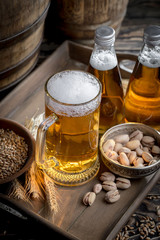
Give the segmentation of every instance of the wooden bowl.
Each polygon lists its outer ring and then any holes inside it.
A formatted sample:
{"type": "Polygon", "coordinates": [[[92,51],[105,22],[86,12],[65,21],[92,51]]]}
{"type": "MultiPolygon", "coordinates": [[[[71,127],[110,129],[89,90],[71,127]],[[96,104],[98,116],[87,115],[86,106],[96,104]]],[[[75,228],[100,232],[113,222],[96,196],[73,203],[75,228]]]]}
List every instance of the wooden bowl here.
{"type": "Polygon", "coordinates": [[[7,177],[3,179],[0,179],[0,184],[6,183],[11,181],[23,174],[26,170],[27,171],[34,159],[35,155],[35,141],[33,137],[29,131],[22,125],[15,121],[9,119],[1,118],[0,119],[0,129],[7,129],[12,130],[18,135],[24,138],[25,143],[28,145],[28,156],[22,168],[17,172],[12,175],[7,177]]]}
{"type": "Polygon", "coordinates": [[[154,138],[159,146],[160,146],[160,134],[154,129],[144,124],[138,123],[123,123],[125,124],[120,124],[113,127],[107,130],[103,135],[100,140],[100,149],[102,157],[102,160],[109,170],[114,173],[120,176],[128,178],[140,178],[151,174],[158,170],[160,167],[160,159],[155,163],[151,165],[142,167],[141,168],[130,166],[124,166],[108,157],[106,155],[103,150],[103,144],[107,139],[111,139],[118,135],[123,134],[129,134],[138,129],[144,133],[144,135],[148,135],[154,137],[154,138]]]}

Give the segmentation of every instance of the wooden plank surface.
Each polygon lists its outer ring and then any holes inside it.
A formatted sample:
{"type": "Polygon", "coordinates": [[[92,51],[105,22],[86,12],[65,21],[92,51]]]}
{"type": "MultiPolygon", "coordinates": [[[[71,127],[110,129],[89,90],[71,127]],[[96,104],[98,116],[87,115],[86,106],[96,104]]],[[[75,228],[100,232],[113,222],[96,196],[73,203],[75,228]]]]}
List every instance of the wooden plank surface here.
{"type": "MultiPolygon", "coordinates": [[[[83,195],[87,192],[92,190],[93,185],[98,182],[98,176],[87,184],[77,187],[68,188],[68,187],[57,186],[57,190],[60,199],[59,204],[59,212],[55,216],[53,224],[83,240],[95,239],[105,239],[112,240],[124,224],[154,185],[158,179],[160,171],[155,174],[138,180],[132,180],[132,187],[127,190],[121,192],[121,198],[116,204],[106,204],[104,200],[104,192],[101,192],[97,197],[96,201],[92,207],[87,207],[82,204],[83,195]]],[[[44,84],[49,77],[60,70],[69,69],[81,69],[86,70],[88,60],[91,52],[91,48],[80,46],[76,44],[66,41],[43,63],[8,95],[0,104],[0,116],[10,118],[24,124],[26,117],[31,118],[38,109],[41,114],[44,110],[44,84]]],[[[99,173],[107,169],[101,163],[101,169],[99,173]]],[[[40,209],[36,209],[37,213],[40,209]]]]}

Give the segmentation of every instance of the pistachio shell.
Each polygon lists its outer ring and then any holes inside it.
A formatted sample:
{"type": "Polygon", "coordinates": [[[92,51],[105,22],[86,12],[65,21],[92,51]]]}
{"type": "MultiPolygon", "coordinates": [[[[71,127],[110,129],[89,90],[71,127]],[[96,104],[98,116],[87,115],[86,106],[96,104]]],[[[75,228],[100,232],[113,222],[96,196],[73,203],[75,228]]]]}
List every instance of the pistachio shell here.
{"type": "Polygon", "coordinates": [[[119,151],[119,155],[122,151],[123,152],[127,154],[131,152],[131,150],[130,149],[126,147],[122,147],[119,151]]]}
{"type": "Polygon", "coordinates": [[[123,135],[118,135],[115,137],[114,138],[115,142],[117,142],[123,144],[127,143],[129,140],[129,135],[127,134],[121,134],[123,135]]]}
{"type": "Polygon", "coordinates": [[[153,157],[150,153],[146,152],[143,152],[142,154],[142,158],[143,158],[145,162],[150,162],[153,158],[153,157]]]}
{"type": "Polygon", "coordinates": [[[138,156],[142,156],[143,151],[139,146],[137,149],[136,147],[136,152],[138,156]]]}
{"type": "Polygon", "coordinates": [[[113,160],[117,160],[118,156],[117,152],[109,150],[104,154],[107,154],[105,155],[113,160]]]}
{"type": "Polygon", "coordinates": [[[94,191],[96,195],[97,194],[100,193],[102,189],[102,185],[100,183],[96,183],[98,184],[95,184],[93,188],[93,193],[94,191]]]}
{"type": "Polygon", "coordinates": [[[116,143],[114,149],[115,152],[120,152],[118,151],[122,148],[122,144],[120,143],[116,143]]]}
{"type": "Polygon", "coordinates": [[[109,172],[103,172],[100,177],[100,180],[103,181],[115,181],[115,175],[113,173],[109,172]]]}
{"type": "Polygon", "coordinates": [[[109,150],[113,150],[115,145],[115,141],[112,139],[108,139],[103,145],[103,151],[106,152],[109,150]]]}
{"type": "Polygon", "coordinates": [[[151,152],[154,154],[160,154],[160,147],[155,145],[153,145],[151,152]]]}
{"type": "Polygon", "coordinates": [[[86,205],[92,206],[90,205],[92,205],[96,198],[96,196],[95,192],[88,192],[84,195],[83,199],[83,203],[86,205]]]}
{"type": "Polygon", "coordinates": [[[145,136],[142,138],[142,142],[143,146],[150,147],[152,147],[154,145],[155,141],[155,139],[153,137],[149,136],[145,136]]]}
{"type": "Polygon", "coordinates": [[[127,156],[124,152],[121,152],[119,156],[119,161],[122,165],[129,166],[130,164],[129,160],[127,156]]]}
{"type": "Polygon", "coordinates": [[[137,153],[134,151],[132,151],[128,154],[128,158],[130,162],[131,165],[136,158],[137,156],[137,153]]]}
{"type": "Polygon", "coordinates": [[[109,203],[113,203],[119,200],[120,199],[120,195],[118,190],[114,190],[112,191],[108,191],[105,195],[105,201],[107,201],[109,203]]]}
{"type": "Polygon", "coordinates": [[[135,131],[131,133],[129,137],[130,137],[130,140],[137,140],[141,141],[143,137],[143,133],[139,130],[135,130],[135,131]]]}
{"type": "Polygon", "coordinates": [[[118,177],[117,179],[116,177],[116,184],[117,188],[122,189],[126,189],[130,187],[131,185],[131,183],[129,179],[123,178],[122,177],[118,177]]]}
{"type": "Polygon", "coordinates": [[[134,150],[140,146],[140,141],[138,140],[132,140],[126,143],[126,147],[130,149],[130,150],[134,150]]]}
{"type": "Polygon", "coordinates": [[[104,181],[102,184],[102,186],[105,191],[109,191],[117,189],[115,182],[111,181],[104,181]]]}

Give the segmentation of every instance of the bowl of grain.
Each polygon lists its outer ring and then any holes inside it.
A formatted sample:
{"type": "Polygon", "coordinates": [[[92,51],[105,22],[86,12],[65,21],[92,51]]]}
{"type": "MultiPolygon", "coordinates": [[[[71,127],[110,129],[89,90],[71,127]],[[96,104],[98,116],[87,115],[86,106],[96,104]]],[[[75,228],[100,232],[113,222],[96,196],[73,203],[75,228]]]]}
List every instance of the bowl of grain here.
{"type": "Polygon", "coordinates": [[[27,171],[34,159],[35,153],[35,141],[30,132],[22,125],[15,121],[9,119],[1,118],[0,119],[0,184],[6,183],[9,182],[23,174],[26,170],[27,171]]]}
{"type": "Polygon", "coordinates": [[[113,127],[107,130],[103,135],[100,140],[100,148],[102,160],[109,170],[118,175],[123,177],[132,178],[140,178],[152,174],[160,168],[160,133],[151,127],[144,124],[138,123],[123,123],[125,124],[120,124],[113,127]]]}

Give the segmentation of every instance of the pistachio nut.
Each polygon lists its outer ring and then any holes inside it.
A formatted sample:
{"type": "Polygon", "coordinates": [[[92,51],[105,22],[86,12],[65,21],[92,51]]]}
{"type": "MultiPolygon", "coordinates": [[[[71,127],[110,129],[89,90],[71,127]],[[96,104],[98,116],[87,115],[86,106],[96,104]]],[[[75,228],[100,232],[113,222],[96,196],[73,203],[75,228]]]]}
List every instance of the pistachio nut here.
{"type": "Polygon", "coordinates": [[[115,142],[117,142],[123,144],[127,143],[129,140],[129,135],[127,134],[121,134],[123,135],[118,135],[115,137],[114,138],[115,142]]]}
{"type": "Polygon", "coordinates": [[[158,162],[156,161],[158,160],[154,159],[150,161],[148,165],[152,165],[158,162]]]}
{"type": "Polygon", "coordinates": [[[105,191],[109,191],[117,189],[115,182],[111,181],[104,181],[102,184],[102,186],[105,191]]]}
{"type": "Polygon", "coordinates": [[[113,173],[109,172],[103,172],[100,177],[100,179],[102,182],[107,181],[113,181],[114,183],[115,179],[115,175],[113,173]]]}
{"type": "Polygon", "coordinates": [[[137,149],[140,145],[140,141],[138,140],[132,140],[126,143],[126,147],[130,149],[131,150],[133,150],[137,149]]]}
{"type": "Polygon", "coordinates": [[[131,133],[129,137],[130,137],[130,140],[137,140],[141,141],[143,137],[143,133],[139,130],[135,130],[135,131],[131,133]]]}
{"type": "Polygon", "coordinates": [[[132,151],[128,154],[128,158],[131,165],[136,158],[137,158],[137,154],[136,151],[132,151]]]}
{"type": "Polygon", "coordinates": [[[103,145],[103,151],[106,152],[109,150],[113,150],[115,145],[115,141],[112,139],[108,139],[103,145]]]}
{"type": "Polygon", "coordinates": [[[98,183],[94,185],[93,188],[93,193],[94,191],[96,195],[97,194],[100,193],[102,189],[102,185],[99,183],[98,183]]]}
{"type": "Polygon", "coordinates": [[[87,205],[91,206],[94,202],[96,198],[96,196],[95,192],[88,192],[84,195],[83,200],[84,205],[86,205],[87,207],[87,205]]]}
{"type": "Polygon", "coordinates": [[[153,137],[149,136],[144,136],[142,139],[142,145],[148,147],[152,147],[154,144],[155,143],[155,139],[153,137]]]}
{"type": "Polygon", "coordinates": [[[119,151],[122,147],[123,145],[120,143],[116,143],[114,149],[115,152],[119,152],[119,151]]]}
{"type": "Polygon", "coordinates": [[[123,178],[122,177],[118,177],[117,179],[116,177],[116,184],[117,188],[122,189],[126,189],[130,187],[131,185],[131,183],[129,179],[123,178]]]}
{"type": "Polygon", "coordinates": [[[119,161],[122,165],[129,166],[130,164],[130,162],[127,156],[124,152],[121,152],[119,156],[119,161]]]}
{"type": "Polygon", "coordinates": [[[143,151],[146,152],[150,152],[150,148],[146,147],[143,147],[143,151]]]}
{"type": "Polygon", "coordinates": [[[120,195],[118,190],[111,190],[113,191],[108,191],[105,195],[105,201],[109,203],[113,203],[119,200],[120,199],[120,195]]]}
{"type": "Polygon", "coordinates": [[[109,150],[104,154],[107,154],[105,155],[113,160],[117,160],[118,156],[117,152],[109,150]]]}
{"type": "Polygon", "coordinates": [[[153,145],[151,152],[154,154],[160,154],[160,147],[156,145],[153,145]]]}
{"type": "Polygon", "coordinates": [[[131,150],[130,149],[126,147],[122,147],[119,151],[119,155],[122,151],[123,152],[127,154],[131,152],[131,150]]]}
{"type": "Polygon", "coordinates": [[[139,157],[140,158],[136,158],[133,162],[133,165],[136,167],[144,167],[143,163],[144,165],[144,161],[143,158],[139,157]]]}
{"type": "Polygon", "coordinates": [[[143,152],[142,155],[142,159],[143,157],[144,161],[148,163],[149,162],[152,160],[153,160],[153,156],[149,153],[147,152],[143,152]]]}
{"type": "Polygon", "coordinates": [[[138,156],[142,156],[143,151],[139,146],[137,149],[136,147],[136,152],[138,156]]]}

